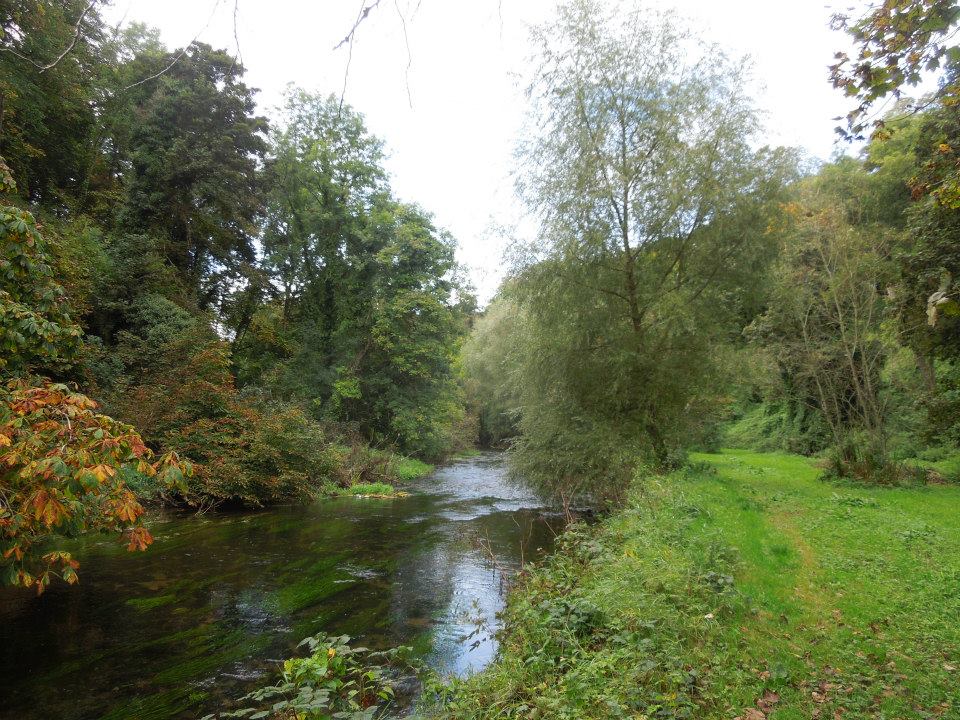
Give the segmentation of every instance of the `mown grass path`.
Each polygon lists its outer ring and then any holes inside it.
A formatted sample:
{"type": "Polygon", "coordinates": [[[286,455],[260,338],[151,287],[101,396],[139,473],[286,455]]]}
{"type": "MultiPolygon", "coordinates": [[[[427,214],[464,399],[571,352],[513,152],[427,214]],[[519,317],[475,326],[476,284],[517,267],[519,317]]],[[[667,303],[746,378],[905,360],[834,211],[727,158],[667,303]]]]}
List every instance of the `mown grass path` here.
{"type": "Polygon", "coordinates": [[[745,720],[960,718],[960,487],[867,488],[827,484],[809,459],[783,454],[730,450],[693,456],[694,466],[668,476],[641,478],[626,508],[595,528],[576,531],[550,563],[532,573],[510,600],[500,662],[476,677],[457,685],[443,715],[462,718],[741,718],[745,720]]]}
{"type": "Polygon", "coordinates": [[[847,715],[854,717],[960,717],[960,488],[939,486],[916,488],[875,489],[836,486],[817,480],[819,472],[808,459],[787,455],[729,451],[695,458],[717,469],[717,474],[692,480],[688,489],[711,509],[701,528],[715,527],[739,552],[742,561],[736,573],[739,588],[752,602],[747,628],[753,642],[746,650],[756,665],[780,666],[795,682],[783,683],[777,718],[847,715]]]}

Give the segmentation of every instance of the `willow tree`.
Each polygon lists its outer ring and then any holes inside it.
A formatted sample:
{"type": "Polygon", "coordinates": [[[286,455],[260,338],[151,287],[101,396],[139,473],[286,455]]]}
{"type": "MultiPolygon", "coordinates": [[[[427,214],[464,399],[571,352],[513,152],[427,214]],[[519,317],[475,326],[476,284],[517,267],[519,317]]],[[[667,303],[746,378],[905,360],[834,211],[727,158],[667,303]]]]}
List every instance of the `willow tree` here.
{"type": "Polygon", "coordinates": [[[548,492],[574,495],[581,492],[616,496],[638,458],[664,463],[708,415],[716,394],[709,389],[716,370],[713,348],[718,339],[738,328],[737,319],[751,302],[755,278],[772,251],[764,233],[773,204],[789,165],[786,154],[754,149],[760,127],[756,110],[744,90],[746,67],[678,28],[672,16],[639,7],[612,10],[592,0],[578,0],[561,6],[556,20],[533,31],[540,57],[535,80],[528,89],[532,107],[528,140],[520,147],[522,193],[540,220],[542,232],[521,263],[515,292],[526,318],[520,441],[516,455],[520,469],[548,492]]]}

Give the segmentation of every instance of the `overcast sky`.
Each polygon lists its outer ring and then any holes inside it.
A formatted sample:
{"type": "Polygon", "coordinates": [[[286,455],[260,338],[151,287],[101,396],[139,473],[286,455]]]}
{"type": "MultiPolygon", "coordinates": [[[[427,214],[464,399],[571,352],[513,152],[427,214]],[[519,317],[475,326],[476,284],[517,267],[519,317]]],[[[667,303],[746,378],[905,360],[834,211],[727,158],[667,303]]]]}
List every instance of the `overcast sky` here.
{"type": "MultiPolygon", "coordinates": [[[[346,76],[346,100],[366,116],[369,129],[386,141],[394,188],[399,198],[422,205],[460,241],[459,258],[470,270],[482,300],[490,298],[501,276],[503,240],[492,227],[517,223],[518,212],[511,179],[512,153],[525,108],[519,77],[528,58],[527,27],[549,17],[556,0],[383,0],[358,30],[348,75],[346,49],[332,50],[356,20],[360,0],[237,0],[236,40],[234,30],[234,0],[116,0],[104,13],[111,23],[139,21],[157,27],[169,48],[181,47],[195,38],[241,54],[249,84],[259,89],[260,109],[268,115],[289,82],[316,91],[340,93],[346,76]]],[[[834,117],[844,114],[850,105],[829,84],[827,67],[837,49],[846,46],[845,38],[827,27],[831,13],[857,3],[853,0],[653,0],[653,4],[674,7],[707,39],[725,47],[731,55],[750,55],[754,61],[759,105],[765,110],[770,143],[803,147],[811,155],[826,159],[835,151],[834,117]]]]}

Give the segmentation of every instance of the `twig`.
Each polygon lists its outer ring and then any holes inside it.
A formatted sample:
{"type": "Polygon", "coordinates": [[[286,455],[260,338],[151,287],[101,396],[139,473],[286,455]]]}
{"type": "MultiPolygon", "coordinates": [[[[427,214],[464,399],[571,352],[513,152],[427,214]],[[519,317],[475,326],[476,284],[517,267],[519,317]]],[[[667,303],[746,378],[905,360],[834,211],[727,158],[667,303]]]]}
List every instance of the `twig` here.
{"type": "Polygon", "coordinates": [[[239,0],[234,0],[233,21],[233,30],[236,52],[235,61],[236,59],[239,63],[242,68],[243,64],[242,52],[240,46],[238,32],[238,22],[239,0]]]}
{"type": "Polygon", "coordinates": [[[370,12],[379,6],[382,0],[374,0],[367,5],[366,0],[362,0],[361,5],[361,9],[356,20],[348,33],[333,49],[337,50],[346,45],[352,45],[355,34],[361,23],[366,19],[370,12]]]}
{"type": "Polygon", "coordinates": [[[159,77],[167,72],[182,59],[204,31],[208,28],[222,0],[215,0],[213,7],[205,25],[199,30],[190,43],[183,47],[170,63],[161,70],[156,73],[124,87],[119,92],[123,92],[143,84],[159,77]]]}
{"type": "Polygon", "coordinates": [[[369,14],[374,9],[378,6],[382,0],[374,0],[369,5],[365,4],[367,0],[361,0],[360,10],[356,19],[350,31],[334,48],[335,51],[347,43],[348,49],[348,54],[347,61],[344,73],[344,79],[338,109],[338,116],[342,112],[352,59],[353,46],[356,32],[359,26],[369,14]]]}
{"type": "Polygon", "coordinates": [[[95,6],[99,0],[91,0],[79,16],[73,28],[73,34],[69,43],[65,49],[52,61],[46,64],[39,63],[25,55],[22,54],[11,48],[0,48],[35,66],[41,74],[57,66],[75,47],[79,39],[81,32],[81,27],[85,18],[95,6]]]}
{"type": "Polygon", "coordinates": [[[405,69],[405,85],[408,98],[409,108],[413,108],[412,98],[409,80],[410,69],[412,64],[412,56],[407,29],[406,20],[399,6],[399,0],[393,0],[401,23],[407,54],[407,63],[405,69]]]}

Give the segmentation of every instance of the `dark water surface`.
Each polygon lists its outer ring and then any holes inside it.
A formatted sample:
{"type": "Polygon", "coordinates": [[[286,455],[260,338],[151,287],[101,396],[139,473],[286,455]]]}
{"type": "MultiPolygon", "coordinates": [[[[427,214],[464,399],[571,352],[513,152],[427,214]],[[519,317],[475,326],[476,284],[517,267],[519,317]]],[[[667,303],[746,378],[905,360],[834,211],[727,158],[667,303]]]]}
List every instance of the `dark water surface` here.
{"type": "Polygon", "coordinates": [[[463,674],[484,666],[496,651],[490,632],[502,603],[501,574],[550,549],[561,518],[541,512],[531,494],[507,482],[502,456],[486,454],[445,467],[414,484],[411,497],[390,500],[345,498],[254,513],[195,516],[156,515],[149,524],[156,541],[146,553],[126,554],[115,538],[93,537],[79,547],[81,584],[72,588],[56,584],[39,598],[21,590],[0,592],[0,718],[63,720],[98,718],[195,718],[267,680],[302,638],[320,631],[354,636],[370,647],[411,644],[440,671],[463,674]]]}

